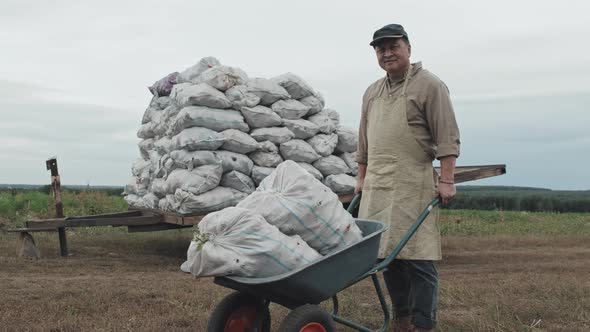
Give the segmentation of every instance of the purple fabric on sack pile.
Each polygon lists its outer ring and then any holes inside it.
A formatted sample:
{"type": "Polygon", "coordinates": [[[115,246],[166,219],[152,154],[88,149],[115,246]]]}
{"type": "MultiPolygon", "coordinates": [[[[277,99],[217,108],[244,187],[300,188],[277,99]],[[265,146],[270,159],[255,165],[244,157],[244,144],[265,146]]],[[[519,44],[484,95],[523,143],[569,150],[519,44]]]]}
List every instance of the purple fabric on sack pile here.
{"type": "Polygon", "coordinates": [[[165,77],[155,82],[152,86],[148,88],[152,95],[159,97],[165,96],[169,96],[171,92],[173,86],[177,83],[177,78],[180,72],[174,72],[169,74],[165,77]]]}

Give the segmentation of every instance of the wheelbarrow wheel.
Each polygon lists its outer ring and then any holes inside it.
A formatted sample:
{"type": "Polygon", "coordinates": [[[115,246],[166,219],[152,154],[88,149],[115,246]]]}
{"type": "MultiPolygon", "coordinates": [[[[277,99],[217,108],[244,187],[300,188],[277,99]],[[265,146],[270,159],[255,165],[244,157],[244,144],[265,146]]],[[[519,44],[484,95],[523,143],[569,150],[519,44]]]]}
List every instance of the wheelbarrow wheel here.
{"type": "Polygon", "coordinates": [[[246,331],[259,332],[269,332],[271,323],[268,304],[263,300],[247,294],[238,292],[234,292],[223,299],[215,308],[209,318],[207,332],[242,332],[246,331]]]}
{"type": "Polygon", "coordinates": [[[283,321],[279,329],[282,332],[332,332],[336,331],[335,323],[330,314],[320,307],[316,305],[304,305],[295,309],[288,314],[283,321]]]}

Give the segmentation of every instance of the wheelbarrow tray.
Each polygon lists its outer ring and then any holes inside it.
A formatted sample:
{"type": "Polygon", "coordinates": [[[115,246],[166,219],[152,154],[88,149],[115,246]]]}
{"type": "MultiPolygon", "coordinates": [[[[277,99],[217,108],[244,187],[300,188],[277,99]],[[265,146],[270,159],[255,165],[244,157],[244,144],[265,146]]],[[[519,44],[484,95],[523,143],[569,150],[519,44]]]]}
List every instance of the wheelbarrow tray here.
{"type": "Polygon", "coordinates": [[[379,221],[356,219],[356,223],[362,232],[363,237],[360,241],[329,254],[316,261],[286,273],[272,277],[258,278],[232,277],[215,277],[214,282],[220,285],[266,299],[292,309],[305,304],[318,304],[323,301],[330,298],[353,283],[362,275],[374,267],[377,259],[381,235],[386,229],[383,223],[379,221]]]}

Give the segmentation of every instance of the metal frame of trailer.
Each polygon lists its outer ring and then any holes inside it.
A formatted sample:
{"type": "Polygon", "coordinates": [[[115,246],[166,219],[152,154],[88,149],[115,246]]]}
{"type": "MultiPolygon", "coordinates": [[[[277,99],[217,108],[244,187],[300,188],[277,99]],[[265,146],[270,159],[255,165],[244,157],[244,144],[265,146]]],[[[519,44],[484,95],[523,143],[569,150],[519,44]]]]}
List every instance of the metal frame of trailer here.
{"type": "MultiPolygon", "coordinates": [[[[63,213],[63,205],[61,199],[61,187],[56,158],[52,158],[46,161],[47,170],[51,171],[52,190],[56,211],[56,219],[30,220],[25,222],[25,227],[6,230],[10,232],[20,233],[27,232],[58,232],[61,256],[67,257],[68,253],[66,228],[83,227],[100,227],[104,226],[119,227],[127,227],[128,232],[148,232],[191,227],[199,223],[206,214],[181,214],[156,210],[138,209],[131,209],[127,211],[95,215],[66,217],[63,213]]],[[[465,166],[459,166],[455,168],[455,183],[460,183],[506,174],[506,164],[497,165],[465,166]]],[[[339,195],[340,200],[345,206],[352,201],[353,194],[339,195]]]]}

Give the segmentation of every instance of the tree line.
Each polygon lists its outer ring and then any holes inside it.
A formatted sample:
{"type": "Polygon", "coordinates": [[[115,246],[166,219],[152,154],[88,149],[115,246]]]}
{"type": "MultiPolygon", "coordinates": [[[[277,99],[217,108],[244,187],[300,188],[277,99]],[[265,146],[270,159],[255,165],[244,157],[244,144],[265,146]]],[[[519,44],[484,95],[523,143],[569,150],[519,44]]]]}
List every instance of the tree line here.
{"type": "Polygon", "coordinates": [[[590,212],[590,191],[555,191],[546,189],[499,187],[487,188],[482,186],[473,188],[467,187],[459,187],[457,195],[453,201],[444,208],[453,209],[496,210],[525,211],[536,212],[590,212]]]}

